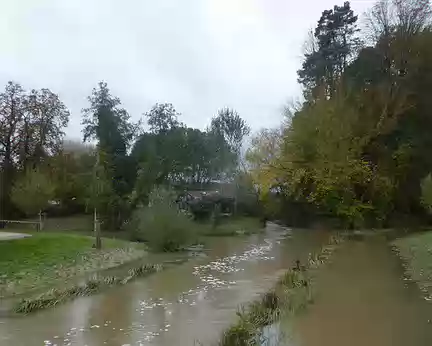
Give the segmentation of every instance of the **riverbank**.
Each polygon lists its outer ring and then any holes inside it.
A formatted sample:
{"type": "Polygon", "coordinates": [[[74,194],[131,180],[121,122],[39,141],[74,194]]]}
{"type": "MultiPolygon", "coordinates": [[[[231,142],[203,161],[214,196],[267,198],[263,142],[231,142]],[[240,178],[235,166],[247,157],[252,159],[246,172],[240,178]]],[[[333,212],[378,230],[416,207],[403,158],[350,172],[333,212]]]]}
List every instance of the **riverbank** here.
{"type": "Polygon", "coordinates": [[[0,242],[0,268],[2,268],[0,275],[0,297],[5,298],[53,287],[57,283],[97,271],[115,267],[144,257],[147,253],[144,245],[120,240],[103,238],[103,249],[99,251],[92,248],[94,241],[92,237],[63,233],[33,233],[31,237],[0,242]]]}
{"type": "Polygon", "coordinates": [[[264,294],[257,300],[246,306],[241,306],[237,314],[239,318],[237,323],[233,325],[224,332],[218,346],[236,346],[261,344],[260,340],[263,340],[264,328],[277,322],[288,315],[293,315],[301,311],[313,302],[313,280],[316,270],[323,264],[327,262],[332,254],[337,250],[344,239],[341,235],[337,234],[330,237],[329,243],[322,247],[321,251],[310,255],[305,266],[298,262],[291,269],[287,271],[277,283],[274,288],[264,294]]]}
{"type": "Polygon", "coordinates": [[[90,279],[81,284],[77,284],[67,288],[59,289],[52,289],[39,295],[21,300],[13,306],[13,313],[26,314],[36,311],[57,306],[58,305],[78,297],[82,297],[97,293],[103,289],[109,288],[118,285],[126,285],[134,279],[146,276],[162,270],[165,267],[161,265],[142,265],[128,271],[128,275],[125,277],[110,276],[90,279]]]}
{"type": "Polygon", "coordinates": [[[407,276],[416,282],[424,294],[427,301],[432,301],[432,231],[428,231],[428,232],[416,234],[395,240],[392,244],[394,249],[403,261],[405,272],[407,276]]]}

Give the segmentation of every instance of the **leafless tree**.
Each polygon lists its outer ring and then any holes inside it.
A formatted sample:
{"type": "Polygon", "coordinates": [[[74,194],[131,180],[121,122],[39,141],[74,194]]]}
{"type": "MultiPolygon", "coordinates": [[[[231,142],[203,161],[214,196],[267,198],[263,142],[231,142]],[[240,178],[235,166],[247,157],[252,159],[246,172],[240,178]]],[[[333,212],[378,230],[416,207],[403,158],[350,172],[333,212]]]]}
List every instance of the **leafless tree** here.
{"type": "Polygon", "coordinates": [[[383,39],[389,38],[397,31],[399,36],[410,36],[415,34],[422,30],[425,26],[429,25],[432,13],[430,0],[378,0],[372,8],[366,15],[366,26],[368,30],[367,36],[375,43],[383,39]]]}

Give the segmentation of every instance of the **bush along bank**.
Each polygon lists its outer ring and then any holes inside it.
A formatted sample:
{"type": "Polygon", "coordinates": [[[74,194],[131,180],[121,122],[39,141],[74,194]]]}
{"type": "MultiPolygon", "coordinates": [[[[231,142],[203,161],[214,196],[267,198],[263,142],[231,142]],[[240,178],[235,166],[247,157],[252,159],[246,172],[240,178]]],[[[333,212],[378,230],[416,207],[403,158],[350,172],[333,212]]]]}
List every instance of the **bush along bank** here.
{"type": "Polygon", "coordinates": [[[32,298],[23,299],[16,304],[13,309],[13,313],[25,314],[44,309],[54,307],[67,301],[69,301],[77,297],[89,296],[102,290],[117,285],[124,285],[137,278],[146,276],[163,270],[166,266],[161,264],[149,265],[146,264],[129,270],[127,276],[123,278],[112,276],[101,278],[93,278],[82,284],[75,285],[65,289],[52,289],[42,294],[32,298]]]}
{"type": "Polygon", "coordinates": [[[317,269],[328,260],[333,253],[343,241],[343,237],[340,235],[331,236],[329,243],[323,247],[319,253],[310,255],[306,266],[301,266],[299,262],[278,281],[273,289],[265,293],[257,300],[246,306],[242,306],[237,313],[238,321],[233,325],[224,331],[218,345],[221,346],[246,346],[261,345],[260,341],[262,337],[263,328],[277,322],[283,317],[296,314],[313,302],[312,285],[313,271],[317,269]]]}

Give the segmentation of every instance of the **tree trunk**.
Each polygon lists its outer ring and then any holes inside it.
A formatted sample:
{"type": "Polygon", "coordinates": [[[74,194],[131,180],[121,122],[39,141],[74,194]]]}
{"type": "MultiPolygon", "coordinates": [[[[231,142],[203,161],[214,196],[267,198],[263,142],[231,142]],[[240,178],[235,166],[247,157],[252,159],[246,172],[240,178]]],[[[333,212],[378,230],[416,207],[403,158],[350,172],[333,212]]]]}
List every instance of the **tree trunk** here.
{"type": "Polygon", "coordinates": [[[0,177],[1,178],[0,185],[0,219],[8,219],[12,211],[11,202],[11,192],[13,181],[13,167],[11,157],[11,151],[9,146],[7,146],[5,151],[6,151],[4,158],[3,167],[0,177]]]}

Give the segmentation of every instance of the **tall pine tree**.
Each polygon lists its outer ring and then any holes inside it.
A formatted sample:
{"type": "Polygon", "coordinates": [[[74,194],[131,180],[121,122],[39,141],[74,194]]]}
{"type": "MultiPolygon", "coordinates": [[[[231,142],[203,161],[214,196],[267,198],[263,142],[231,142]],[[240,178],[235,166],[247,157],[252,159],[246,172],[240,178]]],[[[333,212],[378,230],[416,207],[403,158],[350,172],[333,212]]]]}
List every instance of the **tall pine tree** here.
{"type": "Polygon", "coordinates": [[[349,2],[345,2],[342,6],[334,6],[334,8],[323,12],[315,30],[314,35],[318,49],[306,53],[302,68],[298,71],[299,81],[305,87],[305,94],[308,98],[316,96],[317,89],[323,88],[326,96],[331,97],[334,93],[336,83],[344,71],[359,42],[355,35],[358,30],[356,24],[358,17],[354,15],[349,2]]]}

